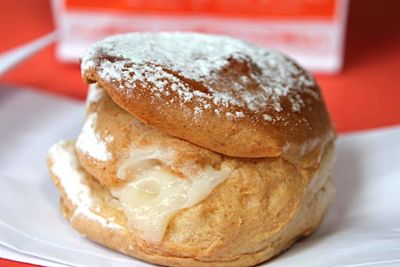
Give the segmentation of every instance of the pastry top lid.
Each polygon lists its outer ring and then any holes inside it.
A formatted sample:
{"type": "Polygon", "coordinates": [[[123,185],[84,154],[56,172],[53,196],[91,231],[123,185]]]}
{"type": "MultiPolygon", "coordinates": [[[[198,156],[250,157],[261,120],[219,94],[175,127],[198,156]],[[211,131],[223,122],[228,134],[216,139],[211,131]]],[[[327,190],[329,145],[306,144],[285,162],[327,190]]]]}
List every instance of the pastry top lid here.
{"type": "Polygon", "coordinates": [[[81,69],[84,80],[89,83],[98,82],[119,106],[141,120],[172,135],[225,155],[241,157],[270,157],[307,150],[304,146],[321,142],[333,133],[331,123],[317,84],[310,74],[289,58],[277,52],[258,47],[243,41],[227,37],[192,33],[134,33],[112,36],[91,46],[82,59],[81,69]]]}

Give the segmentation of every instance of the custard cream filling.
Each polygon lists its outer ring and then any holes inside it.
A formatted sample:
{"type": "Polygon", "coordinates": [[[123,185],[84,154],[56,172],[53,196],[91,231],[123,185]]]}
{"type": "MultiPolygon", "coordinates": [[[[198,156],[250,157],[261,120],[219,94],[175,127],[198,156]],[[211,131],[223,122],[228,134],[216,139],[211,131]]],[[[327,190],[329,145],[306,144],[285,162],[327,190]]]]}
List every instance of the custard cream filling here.
{"type": "Polygon", "coordinates": [[[142,238],[148,241],[156,243],[161,242],[167,228],[169,222],[180,210],[194,206],[206,198],[218,184],[224,181],[227,176],[231,173],[231,168],[223,164],[219,170],[209,165],[204,167],[202,171],[188,178],[182,178],[170,171],[167,167],[173,160],[175,154],[170,150],[155,149],[153,150],[137,150],[126,160],[120,165],[117,171],[118,178],[131,181],[123,187],[113,190],[112,194],[118,198],[131,226],[140,233],[142,238]]]}

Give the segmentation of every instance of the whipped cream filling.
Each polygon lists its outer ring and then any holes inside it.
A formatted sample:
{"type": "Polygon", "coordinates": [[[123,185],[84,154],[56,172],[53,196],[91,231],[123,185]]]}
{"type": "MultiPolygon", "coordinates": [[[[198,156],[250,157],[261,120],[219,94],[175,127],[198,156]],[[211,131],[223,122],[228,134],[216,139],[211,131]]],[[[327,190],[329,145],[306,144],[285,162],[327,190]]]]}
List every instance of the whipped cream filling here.
{"type": "Polygon", "coordinates": [[[112,159],[112,154],[107,148],[107,144],[113,141],[113,135],[108,135],[103,138],[100,138],[100,135],[96,132],[95,127],[97,123],[98,114],[94,112],[88,114],[86,120],[82,129],[77,139],[76,144],[77,148],[86,153],[91,157],[96,160],[103,161],[108,161],[112,159]]]}
{"type": "Polygon", "coordinates": [[[211,166],[205,166],[203,170],[187,178],[183,178],[169,170],[168,166],[173,159],[174,155],[173,151],[158,149],[152,150],[137,150],[126,160],[122,163],[118,169],[117,176],[122,179],[131,181],[121,188],[113,190],[112,194],[119,199],[125,213],[131,226],[140,232],[142,238],[150,242],[156,243],[161,242],[167,228],[169,222],[180,210],[194,206],[206,198],[216,186],[225,180],[231,172],[231,168],[227,166],[222,165],[219,170],[211,166]]]}
{"type": "Polygon", "coordinates": [[[52,162],[51,166],[51,170],[55,176],[56,175],[68,198],[76,208],[72,217],[71,220],[74,220],[79,214],[89,219],[97,222],[107,228],[110,228],[114,230],[121,230],[122,226],[113,222],[114,217],[107,219],[100,215],[95,213],[92,209],[95,209],[95,205],[91,190],[87,183],[86,172],[80,168],[80,165],[75,153],[73,146],[66,141],[60,141],[52,146],[49,152],[49,156],[52,162]]]}

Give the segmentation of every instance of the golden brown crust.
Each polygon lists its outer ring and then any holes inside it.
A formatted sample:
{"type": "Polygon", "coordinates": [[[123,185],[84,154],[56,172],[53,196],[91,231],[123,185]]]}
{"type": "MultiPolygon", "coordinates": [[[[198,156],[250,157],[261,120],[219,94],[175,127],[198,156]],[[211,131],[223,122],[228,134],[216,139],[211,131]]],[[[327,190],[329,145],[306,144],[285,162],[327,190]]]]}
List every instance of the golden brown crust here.
{"type": "Polygon", "coordinates": [[[171,135],[225,155],[250,158],[265,157],[274,157],[286,154],[290,157],[311,150],[334,135],[330,119],[317,84],[307,72],[290,59],[282,55],[232,39],[192,34],[165,34],[135,34],[118,36],[94,45],[83,59],[82,72],[84,80],[89,83],[97,82],[108,91],[114,102],[139,119],[171,135]],[[204,48],[210,55],[211,60],[216,60],[217,67],[213,68],[207,62],[203,64],[209,72],[209,76],[200,76],[181,68],[190,68],[190,62],[197,66],[196,62],[208,57],[200,50],[196,50],[196,45],[188,44],[188,51],[180,51],[170,46],[186,47],[179,42],[188,42],[219,47],[215,49],[204,48]],[[174,61],[174,56],[189,63],[183,67],[174,61]],[[136,48],[143,54],[139,61],[134,54],[136,48]],[[224,54],[223,47],[234,52],[224,54]],[[183,53],[187,59],[174,54],[183,53]],[[176,40],[170,44],[169,39],[176,40]]]}
{"type": "Polygon", "coordinates": [[[196,206],[181,211],[170,222],[166,233],[161,243],[157,244],[147,242],[141,239],[127,224],[127,220],[116,202],[111,196],[106,187],[101,186],[96,179],[88,174],[80,167],[73,148],[74,144],[72,142],[59,144],[57,149],[51,149],[49,157],[49,169],[53,180],[61,192],[63,213],[76,229],[89,238],[104,245],[121,252],[153,263],[170,266],[251,266],[264,261],[284,251],[300,238],[309,235],[319,224],[321,219],[333,197],[334,190],[328,178],[334,147],[333,142],[321,149],[324,153],[315,153],[299,165],[303,166],[301,170],[293,164],[282,159],[232,160],[231,164],[235,166],[235,171],[204,200],[196,206]],[[67,176],[73,174],[80,176],[81,181],[89,188],[91,202],[78,201],[67,187],[77,177],[67,176]],[[66,157],[58,157],[61,148],[62,153],[67,152],[76,172],[66,172],[67,168],[54,168],[62,159],[65,163],[66,157]],[[113,222],[110,227],[102,221],[113,222]],[[92,212],[95,216],[88,214],[88,210],[92,212]],[[100,221],[96,216],[102,217],[100,221]]]}

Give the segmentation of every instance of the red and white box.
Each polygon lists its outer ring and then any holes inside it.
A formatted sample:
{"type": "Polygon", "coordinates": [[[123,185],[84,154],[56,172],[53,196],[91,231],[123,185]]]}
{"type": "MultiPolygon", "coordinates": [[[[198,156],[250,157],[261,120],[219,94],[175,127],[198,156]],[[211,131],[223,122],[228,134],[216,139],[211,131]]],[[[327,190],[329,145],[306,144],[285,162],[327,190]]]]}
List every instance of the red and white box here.
{"type": "Polygon", "coordinates": [[[343,62],[343,52],[348,0],[197,0],[116,0],[112,1],[104,0],[53,0],[53,6],[55,18],[59,30],[60,40],[57,51],[58,58],[64,61],[76,61],[79,57],[90,44],[112,34],[127,32],[146,31],[193,31],[227,35],[251,41],[267,47],[279,50],[291,56],[311,71],[320,72],[336,72],[340,70],[343,62]]]}

